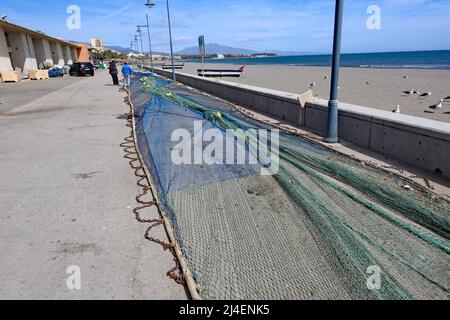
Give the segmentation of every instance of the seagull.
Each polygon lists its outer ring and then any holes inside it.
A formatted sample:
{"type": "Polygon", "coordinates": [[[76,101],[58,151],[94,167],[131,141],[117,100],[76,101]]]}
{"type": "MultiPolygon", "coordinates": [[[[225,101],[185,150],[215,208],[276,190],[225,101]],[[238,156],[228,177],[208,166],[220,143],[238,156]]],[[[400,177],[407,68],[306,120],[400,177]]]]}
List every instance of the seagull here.
{"type": "Polygon", "coordinates": [[[430,106],[429,108],[432,109],[441,109],[442,107],[442,103],[444,100],[445,99],[440,99],[439,103],[435,105],[430,106]]]}
{"type": "Polygon", "coordinates": [[[426,92],[420,95],[420,97],[425,97],[430,96],[433,94],[431,93],[433,92],[429,91],[427,92],[426,92]]]}
{"type": "Polygon", "coordinates": [[[417,93],[418,92],[413,89],[412,89],[410,90],[403,91],[403,93],[409,95],[417,93]]]}
{"type": "Polygon", "coordinates": [[[445,100],[450,100],[450,96],[449,96],[445,98],[443,99],[445,100]]]}
{"type": "Polygon", "coordinates": [[[400,111],[400,107],[398,104],[396,107],[392,112],[395,113],[402,113],[400,111]]]}

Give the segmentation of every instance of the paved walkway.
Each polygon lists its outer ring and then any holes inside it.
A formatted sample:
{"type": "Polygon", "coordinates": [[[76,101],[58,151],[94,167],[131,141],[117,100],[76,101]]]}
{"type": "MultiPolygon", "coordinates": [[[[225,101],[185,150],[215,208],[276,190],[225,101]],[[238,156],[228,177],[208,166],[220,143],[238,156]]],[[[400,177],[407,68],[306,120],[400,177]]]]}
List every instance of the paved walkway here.
{"type": "Polygon", "coordinates": [[[80,77],[71,77],[66,75],[62,78],[51,78],[47,80],[39,81],[25,80],[18,83],[0,83],[0,115],[14,109],[24,105],[36,99],[68,86],[83,79],[80,77]]]}
{"type": "MultiPolygon", "coordinates": [[[[22,106],[12,105],[0,114],[0,299],[186,299],[185,289],[166,277],[166,271],[173,266],[172,256],[158,246],[144,239],[145,226],[135,220],[132,211],[136,204],[134,199],[139,189],[132,171],[127,162],[119,145],[129,132],[121,115],[128,111],[123,101],[124,94],[109,84],[111,80],[106,72],[98,72],[94,78],[85,78],[22,106]],[[69,276],[66,272],[70,265],[80,266],[81,275],[81,290],[69,290],[65,282],[69,276]]],[[[43,82],[27,83],[27,90],[17,91],[17,95],[36,95],[36,90],[42,89],[43,82]]],[[[159,229],[157,234],[164,239],[163,229],[159,229]]],[[[14,96],[10,94],[7,98],[14,101],[14,96]]]]}

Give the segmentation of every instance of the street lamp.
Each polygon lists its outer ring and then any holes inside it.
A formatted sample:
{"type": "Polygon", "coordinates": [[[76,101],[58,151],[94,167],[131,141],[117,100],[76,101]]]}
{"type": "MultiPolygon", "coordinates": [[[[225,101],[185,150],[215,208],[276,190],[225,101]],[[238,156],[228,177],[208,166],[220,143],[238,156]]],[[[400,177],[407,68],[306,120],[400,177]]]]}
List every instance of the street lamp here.
{"type": "Polygon", "coordinates": [[[138,26],[137,29],[137,31],[140,37],[141,46],[141,50],[143,63],[143,67],[144,69],[145,62],[145,58],[143,46],[142,36],[142,32],[140,26],[138,26]]]}
{"type": "MultiPolygon", "coordinates": [[[[172,40],[171,23],[170,15],[169,0],[166,0],[167,13],[168,19],[169,32],[170,44],[170,50],[172,65],[172,78],[175,82],[176,80],[176,76],[174,63],[173,48],[172,40]]],[[[147,6],[150,8],[154,6],[154,5],[152,2],[152,0],[147,0],[146,6],[147,6]]]]}
{"type": "MultiPolygon", "coordinates": [[[[130,45],[131,53],[133,54],[135,42],[133,41],[132,40],[130,45]]],[[[130,59],[133,61],[131,61],[134,66],[134,59],[133,55],[130,55],[130,59]]]]}
{"type": "MultiPolygon", "coordinates": [[[[141,25],[136,27],[141,28],[147,28],[148,37],[149,43],[149,50],[151,67],[151,71],[154,72],[153,67],[153,57],[151,39],[150,32],[150,28],[149,23],[148,14],[146,14],[146,19],[147,25],[141,25]]],[[[154,4],[149,0],[149,1],[146,5],[150,7],[151,8],[154,4]]]]}
{"type": "Polygon", "coordinates": [[[330,95],[330,98],[328,106],[327,131],[324,141],[328,143],[337,143],[339,139],[338,138],[338,108],[339,104],[338,99],[339,72],[340,64],[341,37],[342,33],[342,24],[343,14],[344,0],[336,0],[334,35],[333,54],[332,71],[330,95]]]}
{"type": "Polygon", "coordinates": [[[135,47],[137,52],[139,53],[138,40],[137,35],[135,35],[134,40],[133,39],[135,47]]]}

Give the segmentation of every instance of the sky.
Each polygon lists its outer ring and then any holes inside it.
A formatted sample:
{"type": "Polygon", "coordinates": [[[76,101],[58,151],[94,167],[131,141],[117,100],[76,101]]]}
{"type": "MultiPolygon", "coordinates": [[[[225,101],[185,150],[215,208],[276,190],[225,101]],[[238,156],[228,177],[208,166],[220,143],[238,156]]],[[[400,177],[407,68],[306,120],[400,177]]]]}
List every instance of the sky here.
{"type": "MultiPolygon", "coordinates": [[[[331,53],[332,43],[335,1],[331,0],[170,0],[173,41],[175,51],[198,45],[198,35],[205,35],[206,43],[214,43],[259,51],[274,50],[315,53],[331,53]]],[[[167,14],[165,0],[153,0],[155,6],[150,10],[144,5],[146,0],[0,0],[0,16],[7,15],[9,21],[65,39],[89,42],[91,37],[101,37],[107,46],[115,45],[129,48],[131,41],[136,33],[136,25],[145,24],[145,14],[149,14],[153,47],[154,51],[169,52],[169,44],[167,14]],[[66,22],[70,15],[66,9],[71,5],[77,5],[81,11],[81,28],[72,30],[66,28],[66,22]]],[[[450,0],[345,0],[342,51],[348,53],[402,51],[450,49],[450,0]],[[380,7],[380,21],[381,29],[369,30],[366,22],[371,15],[366,12],[371,4],[380,7]]],[[[144,49],[148,51],[147,38],[144,38],[144,49]]]]}

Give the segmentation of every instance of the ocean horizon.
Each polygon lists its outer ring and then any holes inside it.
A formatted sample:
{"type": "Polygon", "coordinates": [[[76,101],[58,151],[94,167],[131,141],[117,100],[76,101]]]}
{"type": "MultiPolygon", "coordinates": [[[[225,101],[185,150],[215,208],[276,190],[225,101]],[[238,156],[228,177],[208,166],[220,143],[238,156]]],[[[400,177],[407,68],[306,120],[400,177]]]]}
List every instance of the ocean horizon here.
{"type": "MultiPolygon", "coordinates": [[[[431,69],[450,70],[450,50],[435,50],[431,51],[415,51],[393,52],[369,53],[359,53],[341,54],[341,67],[366,68],[395,69],[431,69]]],[[[281,56],[271,57],[237,58],[211,59],[205,59],[205,62],[212,63],[218,63],[248,65],[279,65],[302,66],[331,66],[332,58],[332,54],[318,54],[316,55],[281,56]]],[[[198,62],[201,60],[186,60],[193,62],[198,62]]]]}

